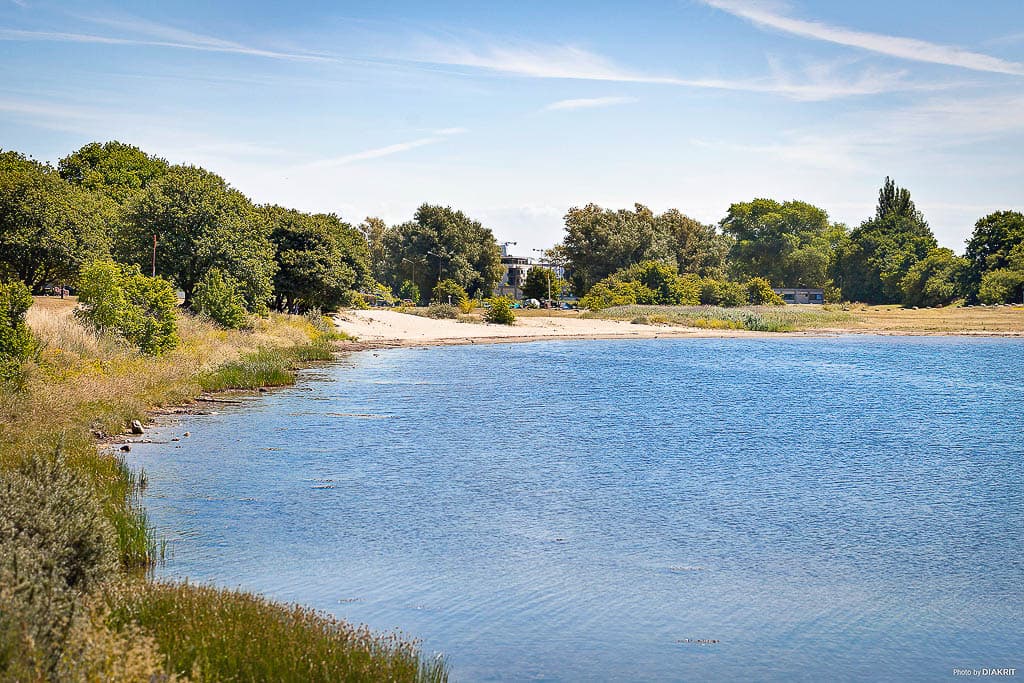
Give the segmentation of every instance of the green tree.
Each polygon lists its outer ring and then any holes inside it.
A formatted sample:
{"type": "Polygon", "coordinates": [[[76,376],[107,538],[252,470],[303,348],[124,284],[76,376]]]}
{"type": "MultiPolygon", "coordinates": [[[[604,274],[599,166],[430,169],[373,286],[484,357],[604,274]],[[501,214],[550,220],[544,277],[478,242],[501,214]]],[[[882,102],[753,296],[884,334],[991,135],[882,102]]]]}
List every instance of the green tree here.
{"type": "Polygon", "coordinates": [[[828,283],[830,266],[837,246],[845,239],[846,231],[843,225],[831,223],[825,211],[808,203],[797,201],[779,202],[769,199],[756,199],[750,202],[732,204],[720,224],[724,233],[734,239],[728,256],[733,276],[739,280],[760,276],[781,287],[823,287],[828,283]]]}
{"type": "Polygon", "coordinates": [[[80,318],[97,329],[117,335],[146,354],[157,355],[174,348],[178,344],[176,311],[177,301],[172,285],[162,278],[143,276],[137,265],[122,265],[107,261],[96,261],[83,269],[78,281],[80,310],[76,312],[80,318]]]}
{"type": "Polygon", "coordinates": [[[387,280],[386,265],[386,254],[384,238],[388,230],[386,223],[381,218],[367,217],[358,227],[367,247],[369,265],[373,278],[378,281],[383,282],[387,280]]]}
{"type": "Polygon", "coordinates": [[[248,318],[240,285],[235,279],[216,268],[211,268],[196,287],[193,299],[193,310],[197,313],[205,315],[221,326],[230,329],[236,329],[246,326],[248,318]]]}
{"type": "Polygon", "coordinates": [[[274,281],[275,306],[279,309],[290,310],[296,306],[303,310],[314,308],[329,310],[354,301],[356,291],[373,289],[368,250],[360,233],[333,214],[308,214],[275,206],[267,206],[260,209],[261,220],[270,227],[277,265],[274,281]]]}
{"type": "Polygon", "coordinates": [[[595,283],[626,267],[645,261],[674,262],[679,270],[705,276],[716,276],[722,273],[729,242],[709,226],[705,226],[674,209],[658,216],[642,204],[636,204],[633,211],[604,209],[593,203],[582,208],[572,207],[565,217],[566,235],[557,250],[566,259],[574,289],[578,292],[588,291],[595,283]]]}
{"type": "Polygon", "coordinates": [[[700,302],[701,280],[698,276],[692,274],[680,275],[673,264],[654,261],[645,261],[623,269],[595,284],[581,300],[580,305],[591,310],[596,310],[613,306],[641,304],[646,305],[696,305],[700,302]]]}
{"type": "Polygon", "coordinates": [[[839,248],[833,270],[834,281],[841,288],[843,299],[874,304],[899,303],[903,300],[902,280],[913,266],[937,247],[937,243],[926,221],[910,199],[909,192],[897,186],[887,177],[881,190],[875,216],[861,224],[839,248]]]}
{"type": "Polygon", "coordinates": [[[164,175],[170,169],[166,160],[148,155],[137,147],[116,141],[103,143],[92,142],[60,160],[58,167],[60,176],[71,183],[108,196],[120,205],[124,205],[136,197],[154,181],[164,175]]]}
{"type": "Polygon", "coordinates": [[[971,264],[967,276],[967,293],[971,299],[976,298],[983,276],[993,270],[1007,268],[1010,251],[1024,243],[1024,214],[1014,211],[1000,211],[988,215],[978,220],[971,237],[968,241],[965,256],[971,264]]]}
{"type": "Polygon", "coordinates": [[[970,264],[967,259],[955,256],[952,250],[945,248],[935,248],[925,258],[911,266],[901,283],[904,306],[930,307],[945,306],[963,296],[965,276],[970,264]]]}
{"type": "Polygon", "coordinates": [[[452,279],[446,279],[437,283],[432,292],[432,301],[436,303],[450,304],[462,308],[469,302],[469,296],[465,289],[456,281],[452,279]]]}
{"type": "Polygon", "coordinates": [[[1012,248],[1005,259],[1006,267],[990,270],[983,275],[978,292],[978,300],[987,304],[1024,302],[1024,241],[1012,248]]]}
{"type": "Polygon", "coordinates": [[[259,220],[256,211],[247,198],[216,175],[203,169],[189,166],[174,166],[164,175],[150,184],[147,190],[132,204],[127,213],[128,241],[133,262],[143,267],[149,266],[153,234],[158,238],[156,272],[166,276],[184,292],[186,306],[191,307],[195,287],[215,266],[240,282],[248,310],[255,313],[264,310],[272,292],[273,276],[277,268],[268,225],[259,220]]]}
{"type": "Polygon", "coordinates": [[[110,243],[107,227],[116,215],[116,208],[112,203],[90,192],[71,185],[64,181],[53,168],[14,152],[2,152],[0,156],[0,277],[16,278],[38,293],[47,284],[73,281],[83,264],[109,255],[110,243]]]}
{"type": "Polygon", "coordinates": [[[522,289],[523,297],[541,300],[557,300],[561,298],[562,291],[567,287],[566,281],[558,277],[553,269],[538,266],[534,266],[528,270],[522,289]]]}
{"type": "Polygon", "coordinates": [[[453,208],[424,204],[417,209],[414,220],[388,229],[383,238],[385,254],[384,276],[388,284],[394,288],[406,280],[413,281],[421,292],[431,292],[441,279],[453,279],[472,296],[489,294],[504,272],[500,259],[500,251],[492,231],[453,208]]]}
{"type": "Polygon", "coordinates": [[[420,291],[414,282],[410,280],[405,280],[399,288],[398,296],[403,300],[411,300],[414,304],[419,302],[421,297],[420,291]]]}

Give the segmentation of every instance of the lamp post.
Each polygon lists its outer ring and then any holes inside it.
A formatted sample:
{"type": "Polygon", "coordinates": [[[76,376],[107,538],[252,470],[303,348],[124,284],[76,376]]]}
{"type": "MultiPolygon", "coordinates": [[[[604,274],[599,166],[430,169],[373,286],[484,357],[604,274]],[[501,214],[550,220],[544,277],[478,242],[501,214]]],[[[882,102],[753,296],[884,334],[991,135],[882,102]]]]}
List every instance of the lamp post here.
{"type": "MultiPolygon", "coordinates": [[[[416,287],[418,292],[418,285],[416,279],[416,268],[418,261],[407,257],[403,257],[402,260],[403,263],[407,262],[412,265],[412,282],[416,287]]],[[[419,301],[413,302],[418,305],[419,301]]]]}

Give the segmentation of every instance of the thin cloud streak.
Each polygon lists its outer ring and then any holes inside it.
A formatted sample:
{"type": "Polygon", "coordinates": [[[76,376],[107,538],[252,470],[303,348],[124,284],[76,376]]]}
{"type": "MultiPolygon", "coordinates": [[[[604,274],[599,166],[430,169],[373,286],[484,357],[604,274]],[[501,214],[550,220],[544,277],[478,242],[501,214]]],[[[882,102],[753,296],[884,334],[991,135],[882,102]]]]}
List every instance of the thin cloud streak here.
{"type": "Polygon", "coordinates": [[[333,62],[338,60],[326,56],[281,52],[254,48],[226,41],[212,42],[184,42],[138,38],[121,38],[82,33],[36,31],[9,29],[0,29],[0,41],[33,41],[85,43],[115,45],[150,46],[211,52],[240,54],[259,57],[297,61],[322,62],[333,62]]]}
{"type": "Polygon", "coordinates": [[[751,22],[756,25],[773,29],[801,37],[853,47],[906,60],[947,65],[977,71],[1024,76],[1024,64],[1013,62],[952,46],[938,44],[911,38],[859,31],[831,25],[821,22],[796,19],[773,12],[762,5],[745,0],[699,0],[705,4],[751,22]]]}
{"type": "Polygon", "coordinates": [[[830,69],[812,68],[801,78],[795,78],[776,69],[770,78],[741,80],[717,78],[687,79],[669,75],[644,74],[624,68],[601,56],[573,46],[490,46],[475,51],[461,46],[435,44],[426,48],[426,55],[420,62],[473,68],[529,78],[578,80],[663,85],[692,88],[773,94],[801,101],[817,101],[846,97],[872,95],[901,91],[946,89],[953,85],[906,82],[904,72],[865,71],[852,79],[844,78],[830,69]]]}
{"type": "Polygon", "coordinates": [[[379,158],[396,154],[441,142],[450,138],[451,136],[468,132],[463,128],[447,128],[434,131],[432,136],[372,149],[332,158],[315,161],[301,165],[307,169],[317,169],[338,167],[361,161],[379,158]]]}
{"type": "Polygon", "coordinates": [[[637,98],[631,97],[621,97],[609,96],[611,97],[567,99],[554,102],[544,107],[544,111],[572,110],[586,108],[598,108],[632,103],[637,102],[637,98]]]}

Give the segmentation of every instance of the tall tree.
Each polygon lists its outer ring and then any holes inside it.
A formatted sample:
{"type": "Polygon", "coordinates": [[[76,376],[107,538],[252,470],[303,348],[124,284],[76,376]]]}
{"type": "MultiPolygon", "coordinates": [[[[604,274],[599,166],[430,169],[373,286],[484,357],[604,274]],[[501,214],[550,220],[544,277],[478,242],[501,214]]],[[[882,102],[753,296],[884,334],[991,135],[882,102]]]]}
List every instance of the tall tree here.
{"type": "Polygon", "coordinates": [[[308,214],[275,206],[265,206],[260,209],[261,218],[270,227],[278,268],[274,276],[274,295],[276,307],[290,309],[296,306],[305,309],[316,307],[327,310],[332,309],[351,300],[353,291],[369,286],[372,282],[370,271],[368,250],[361,234],[334,214],[308,214]]]}
{"type": "Polygon", "coordinates": [[[898,187],[887,177],[885,183],[879,194],[879,200],[874,217],[864,222],[850,234],[849,240],[839,248],[833,273],[837,285],[841,288],[843,299],[875,304],[898,303],[903,299],[902,282],[912,267],[937,247],[937,242],[927,223],[912,201],[907,190],[898,187]]]}
{"type": "Polygon", "coordinates": [[[126,204],[147,188],[151,183],[165,174],[169,168],[167,161],[147,154],[137,147],[116,141],[101,143],[96,142],[90,143],[60,160],[58,166],[61,177],[69,182],[106,195],[121,205],[126,204]]]}
{"type": "Polygon", "coordinates": [[[822,209],[801,201],[778,202],[770,199],[756,199],[749,202],[732,204],[720,224],[723,232],[735,240],[729,252],[729,260],[733,277],[739,281],[760,276],[781,287],[823,287],[829,284],[829,269],[837,246],[844,240],[846,233],[844,226],[830,222],[827,213],[822,209]]]}
{"type": "Polygon", "coordinates": [[[903,292],[903,302],[905,306],[931,307],[945,306],[962,297],[964,292],[965,275],[970,263],[965,259],[957,256],[949,248],[937,248],[930,251],[927,256],[910,267],[901,284],[903,292]]]}
{"type": "Polygon", "coordinates": [[[87,190],[70,185],[62,179],[53,167],[28,158],[16,152],[2,152],[0,156],[0,275],[18,279],[36,292],[49,283],[72,282],[83,265],[108,254],[110,245],[107,227],[114,219],[117,210],[112,202],[87,190]]]}
{"type": "Polygon", "coordinates": [[[414,220],[388,229],[383,238],[385,256],[384,275],[389,285],[395,290],[406,280],[413,281],[420,292],[432,292],[441,279],[453,279],[471,295],[489,295],[503,273],[498,246],[492,231],[458,211],[448,207],[424,204],[417,209],[414,220]]]}
{"type": "Polygon", "coordinates": [[[977,221],[972,235],[967,244],[965,255],[970,264],[967,276],[968,295],[973,299],[977,296],[978,289],[985,274],[991,271],[1007,267],[1010,253],[1015,247],[1024,244],[1024,214],[1014,211],[998,211],[981,218],[977,221]]]}
{"type": "Polygon", "coordinates": [[[566,258],[575,290],[584,293],[595,283],[622,269],[644,261],[655,260],[676,265],[681,271],[710,276],[721,275],[729,243],[710,226],[705,226],[674,209],[658,216],[646,206],[637,203],[632,211],[604,209],[596,204],[589,204],[582,208],[572,207],[565,216],[566,233],[560,249],[566,258]]]}
{"type": "Polygon", "coordinates": [[[127,213],[128,243],[132,260],[148,270],[154,235],[157,239],[156,271],[173,281],[184,293],[186,306],[190,305],[195,286],[213,267],[241,282],[243,293],[250,311],[258,311],[269,302],[276,265],[268,226],[259,221],[255,210],[247,198],[210,171],[190,166],[173,166],[132,203],[127,213]]]}
{"type": "Polygon", "coordinates": [[[380,217],[367,217],[357,228],[362,235],[367,247],[371,272],[375,280],[382,282],[387,280],[385,270],[386,252],[384,246],[384,238],[388,228],[386,224],[380,217]]]}
{"type": "Polygon", "coordinates": [[[561,299],[562,291],[568,285],[563,279],[558,277],[553,269],[539,266],[533,266],[529,270],[522,288],[523,297],[544,300],[550,299],[555,300],[561,299]]]}

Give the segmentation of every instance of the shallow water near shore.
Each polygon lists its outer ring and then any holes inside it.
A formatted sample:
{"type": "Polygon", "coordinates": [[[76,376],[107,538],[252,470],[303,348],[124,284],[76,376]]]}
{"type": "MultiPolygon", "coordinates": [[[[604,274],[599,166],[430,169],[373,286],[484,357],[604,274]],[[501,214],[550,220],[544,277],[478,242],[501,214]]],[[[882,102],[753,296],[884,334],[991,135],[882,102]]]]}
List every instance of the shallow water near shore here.
{"type": "Polygon", "coordinates": [[[953,669],[1024,667],[1024,341],[995,339],[846,337],[553,342],[358,352],[301,374],[299,385],[157,429],[159,443],[135,445],[128,458],[150,477],[144,501],[171,554],[157,574],[252,590],[306,604],[379,629],[397,628],[422,639],[425,652],[444,652],[456,680],[931,680],[951,678],[953,669]]]}

